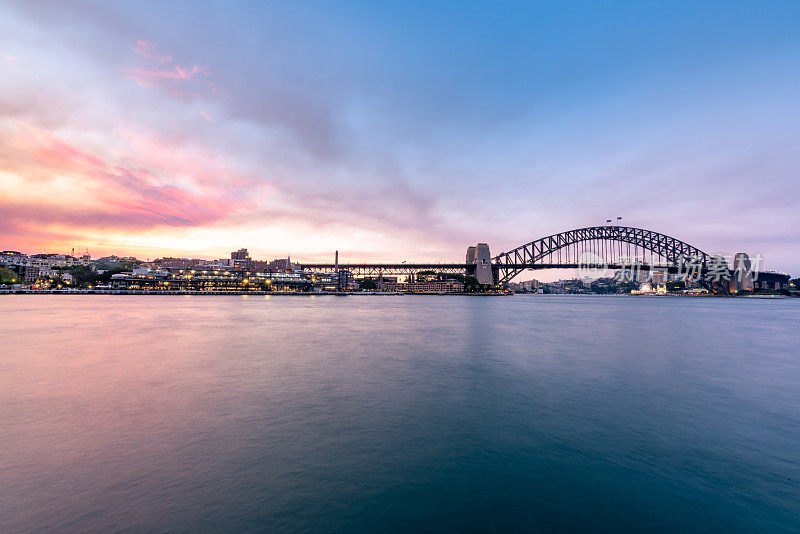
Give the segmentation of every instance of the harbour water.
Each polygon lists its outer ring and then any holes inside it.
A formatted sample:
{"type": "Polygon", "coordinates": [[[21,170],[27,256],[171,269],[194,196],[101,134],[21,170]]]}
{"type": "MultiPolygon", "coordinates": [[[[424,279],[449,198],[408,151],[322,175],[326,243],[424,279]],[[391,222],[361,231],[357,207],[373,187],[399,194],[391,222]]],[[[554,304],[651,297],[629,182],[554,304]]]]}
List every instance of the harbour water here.
{"type": "Polygon", "coordinates": [[[195,296],[5,295],[0,298],[0,532],[260,532],[489,531],[592,532],[799,532],[800,526],[800,300],[551,296],[493,298],[418,296],[349,297],[195,296]]]}

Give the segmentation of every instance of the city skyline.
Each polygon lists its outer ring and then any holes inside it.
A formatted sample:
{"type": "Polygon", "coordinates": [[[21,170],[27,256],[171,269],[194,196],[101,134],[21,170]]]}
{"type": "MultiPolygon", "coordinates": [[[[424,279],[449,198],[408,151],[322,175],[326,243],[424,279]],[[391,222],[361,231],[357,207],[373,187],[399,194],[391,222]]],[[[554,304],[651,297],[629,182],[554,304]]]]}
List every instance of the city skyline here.
{"type": "Polygon", "coordinates": [[[348,260],[409,259],[450,261],[462,257],[465,246],[480,241],[498,253],[542,236],[623,216],[622,224],[653,229],[688,241],[710,252],[761,254],[766,269],[800,271],[800,202],[794,194],[800,112],[793,102],[798,80],[797,4],[775,3],[755,9],[745,3],[642,5],[578,3],[571,11],[523,4],[445,6],[411,3],[389,7],[360,3],[251,4],[236,6],[191,3],[79,4],[10,2],[0,8],[0,141],[0,209],[5,223],[1,248],[33,253],[90,249],[93,255],[221,257],[244,245],[253,257],[327,260],[336,248],[348,260]]]}

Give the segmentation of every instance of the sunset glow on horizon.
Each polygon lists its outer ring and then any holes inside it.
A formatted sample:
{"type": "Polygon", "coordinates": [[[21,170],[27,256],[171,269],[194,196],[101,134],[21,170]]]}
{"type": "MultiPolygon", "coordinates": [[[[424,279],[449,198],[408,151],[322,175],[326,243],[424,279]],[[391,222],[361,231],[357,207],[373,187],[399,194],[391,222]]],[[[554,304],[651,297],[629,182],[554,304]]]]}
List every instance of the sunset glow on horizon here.
{"type": "Polygon", "coordinates": [[[220,258],[243,246],[258,258],[292,257],[308,261],[331,260],[334,249],[350,260],[459,260],[471,243],[487,242],[496,253],[543,236],[623,216],[623,223],[663,232],[711,252],[762,254],[766,268],[800,271],[800,201],[796,195],[800,112],[796,104],[800,59],[795,4],[769,4],[754,12],[743,4],[597,5],[590,3],[565,11],[524,4],[466,4],[456,10],[446,4],[294,3],[203,4],[11,2],[0,8],[0,208],[3,224],[0,248],[32,253],[82,251],[152,258],[167,256],[220,258]]]}

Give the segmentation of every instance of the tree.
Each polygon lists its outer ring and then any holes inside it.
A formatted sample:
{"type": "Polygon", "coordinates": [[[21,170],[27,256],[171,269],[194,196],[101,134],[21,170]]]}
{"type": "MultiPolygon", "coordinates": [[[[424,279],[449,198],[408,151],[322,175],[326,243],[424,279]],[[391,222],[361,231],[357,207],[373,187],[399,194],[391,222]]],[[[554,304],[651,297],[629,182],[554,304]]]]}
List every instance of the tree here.
{"type": "Polygon", "coordinates": [[[623,282],[619,283],[616,287],[618,293],[623,293],[627,294],[634,290],[638,289],[639,285],[638,283],[630,281],[626,281],[628,282],[623,282]]]}
{"type": "Polygon", "coordinates": [[[100,275],[97,276],[97,281],[101,283],[106,284],[110,282],[112,275],[121,273],[127,270],[119,267],[114,267],[116,268],[109,269],[105,271],[100,275]]]}
{"type": "Polygon", "coordinates": [[[22,278],[19,274],[9,269],[5,268],[0,268],[0,285],[8,285],[17,283],[21,283],[22,278]]]}
{"type": "Polygon", "coordinates": [[[477,279],[476,277],[467,275],[464,279],[464,292],[481,292],[483,289],[483,287],[477,279]]]}
{"type": "Polygon", "coordinates": [[[465,275],[458,273],[443,273],[439,272],[441,273],[437,273],[437,280],[455,280],[463,283],[465,275]]]}
{"type": "Polygon", "coordinates": [[[121,259],[113,260],[108,258],[104,258],[94,262],[94,268],[98,270],[119,270],[116,272],[130,271],[138,266],[141,262],[136,259],[131,260],[129,259],[121,259]]]}
{"type": "Polygon", "coordinates": [[[360,286],[362,290],[373,290],[377,288],[377,283],[376,285],[375,281],[370,278],[366,278],[361,282],[360,286]]]}
{"type": "Polygon", "coordinates": [[[83,265],[70,267],[69,271],[73,278],[76,285],[81,287],[93,284],[97,282],[98,277],[95,271],[93,271],[90,267],[83,265]]]}
{"type": "Polygon", "coordinates": [[[669,281],[665,284],[667,291],[672,292],[680,291],[685,289],[685,283],[682,281],[669,281]]]}

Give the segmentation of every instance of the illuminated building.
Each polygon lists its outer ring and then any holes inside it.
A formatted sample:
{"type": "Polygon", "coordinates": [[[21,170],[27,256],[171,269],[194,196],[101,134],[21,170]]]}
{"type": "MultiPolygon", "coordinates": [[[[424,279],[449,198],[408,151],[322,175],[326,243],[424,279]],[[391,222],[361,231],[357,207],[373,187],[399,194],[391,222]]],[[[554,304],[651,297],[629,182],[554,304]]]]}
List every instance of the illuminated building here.
{"type": "Polygon", "coordinates": [[[290,258],[284,259],[277,259],[273,260],[268,263],[268,270],[274,273],[290,271],[292,270],[292,264],[290,258]]]}
{"type": "Polygon", "coordinates": [[[166,269],[190,269],[200,264],[201,260],[196,259],[165,257],[152,262],[166,269]]]}
{"type": "Polygon", "coordinates": [[[236,251],[231,252],[231,260],[233,267],[234,271],[250,271],[252,267],[252,261],[246,248],[242,248],[236,251]]]}
{"type": "Polygon", "coordinates": [[[28,265],[23,266],[23,276],[24,282],[29,283],[35,282],[39,278],[40,274],[40,270],[38,266],[28,265]]]}
{"type": "Polygon", "coordinates": [[[431,281],[400,283],[395,282],[386,284],[386,291],[393,292],[426,293],[460,293],[464,291],[464,283],[454,280],[434,280],[431,281]]]}

